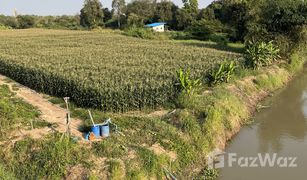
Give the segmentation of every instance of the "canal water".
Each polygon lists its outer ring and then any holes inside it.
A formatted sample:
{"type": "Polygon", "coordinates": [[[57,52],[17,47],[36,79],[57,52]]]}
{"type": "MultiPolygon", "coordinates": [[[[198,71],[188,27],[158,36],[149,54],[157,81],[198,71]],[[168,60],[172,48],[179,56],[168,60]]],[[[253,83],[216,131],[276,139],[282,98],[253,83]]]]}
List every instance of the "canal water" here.
{"type": "Polygon", "coordinates": [[[269,98],[261,104],[271,107],[262,110],[255,115],[254,120],[252,124],[241,129],[240,133],[233,138],[226,148],[226,153],[220,157],[224,157],[224,168],[220,168],[220,180],[303,180],[307,180],[307,68],[303,73],[290,82],[288,86],[277,93],[273,97],[269,98]]]}

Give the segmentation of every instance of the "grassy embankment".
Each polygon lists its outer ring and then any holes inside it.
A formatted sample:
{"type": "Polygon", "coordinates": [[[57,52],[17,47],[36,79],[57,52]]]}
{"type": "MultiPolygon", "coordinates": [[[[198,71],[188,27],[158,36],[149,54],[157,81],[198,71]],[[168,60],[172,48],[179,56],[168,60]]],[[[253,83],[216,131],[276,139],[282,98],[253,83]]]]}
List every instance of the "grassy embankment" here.
{"type": "MultiPolygon", "coordinates": [[[[157,112],[109,113],[93,110],[94,118],[97,122],[102,122],[104,118],[111,117],[126,136],[114,135],[101,142],[96,142],[90,145],[76,144],[69,140],[59,141],[57,135],[48,137],[44,140],[26,140],[19,142],[12,148],[5,148],[10,156],[2,156],[7,163],[5,167],[19,177],[36,177],[40,178],[47,174],[46,178],[59,178],[67,175],[69,171],[78,165],[82,167],[85,176],[93,178],[100,178],[102,174],[106,174],[110,179],[119,179],[124,176],[128,179],[142,179],[152,177],[159,179],[163,177],[166,169],[172,172],[178,177],[184,178],[199,177],[213,172],[205,171],[206,154],[216,147],[223,148],[227,140],[238,131],[243,124],[247,123],[258,102],[271,92],[284,86],[292,76],[300,70],[304,61],[302,59],[303,55],[293,55],[289,64],[285,63],[257,70],[238,69],[234,78],[227,84],[221,84],[214,87],[202,87],[193,95],[183,98],[180,102],[181,108],[166,114],[157,112]],[[19,153],[19,148],[23,156],[30,155],[29,159],[18,158],[13,155],[19,153]],[[18,159],[22,159],[25,162],[32,160],[31,164],[17,165],[18,159]],[[59,145],[51,148],[52,141],[57,141],[59,145]],[[50,168],[50,163],[59,168],[50,168]],[[35,174],[39,170],[45,174],[35,174]],[[38,151],[31,152],[30,149],[38,149],[38,151]],[[88,162],[84,159],[93,160],[88,162]]],[[[89,120],[85,109],[74,106],[72,114],[84,120],[84,126],[87,127],[91,124],[89,120]]],[[[52,98],[53,103],[62,103],[60,99],[52,98]]]]}
{"type": "Polygon", "coordinates": [[[14,93],[10,91],[8,86],[2,85],[0,87],[0,170],[0,179],[10,180],[15,179],[35,179],[44,177],[51,179],[62,177],[67,173],[68,168],[76,164],[91,165],[87,162],[88,152],[74,142],[58,134],[51,134],[44,138],[45,139],[36,140],[28,138],[12,143],[19,135],[18,130],[24,130],[31,131],[32,127],[36,130],[50,125],[39,118],[40,113],[36,108],[24,102],[19,98],[16,97],[14,93]]]}

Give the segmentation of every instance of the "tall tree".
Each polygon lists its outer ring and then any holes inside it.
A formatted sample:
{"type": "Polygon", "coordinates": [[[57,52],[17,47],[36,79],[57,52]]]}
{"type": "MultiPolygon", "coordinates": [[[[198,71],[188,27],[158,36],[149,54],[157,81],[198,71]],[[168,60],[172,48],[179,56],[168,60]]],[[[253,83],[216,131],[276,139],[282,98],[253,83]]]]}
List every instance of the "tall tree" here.
{"type": "Polygon", "coordinates": [[[214,20],[216,19],[214,11],[214,9],[207,7],[209,8],[205,8],[201,10],[199,14],[197,19],[199,20],[204,19],[210,20],[214,20]]]}
{"type": "Polygon", "coordinates": [[[190,10],[195,12],[196,14],[198,10],[198,0],[182,0],[184,4],[184,8],[190,9],[190,10]]]}
{"type": "Polygon", "coordinates": [[[176,13],[178,9],[178,8],[173,2],[166,0],[162,0],[162,1],[156,4],[156,6],[154,14],[154,21],[159,22],[157,21],[164,22],[168,22],[166,23],[172,27],[175,23],[176,19],[176,13]]]}
{"type": "Polygon", "coordinates": [[[127,5],[127,13],[128,19],[131,14],[135,15],[139,18],[145,23],[149,23],[153,21],[153,19],[155,8],[155,0],[135,0],[133,1],[127,5]]]}
{"type": "Polygon", "coordinates": [[[109,8],[105,8],[103,9],[104,17],[103,19],[104,23],[105,23],[111,19],[112,19],[113,14],[113,10],[110,11],[109,8]]]}
{"type": "Polygon", "coordinates": [[[248,21],[248,33],[245,40],[266,41],[274,40],[281,50],[281,53],[285,55],[299,47],[306,37],[303,32],[306,27],[307,21],[307,2],[300,0],[272,0],[268,1],[264,0],[255,0],[255,2],[252,2],[250,9],[248,21]]]}
{"type": "Polygon", "coordinates": [[[113,0],[112,3],[112,7],[114,12],[114,16],[117,18],[118,24],[118,28],[122,27],[121,26],[121,18],[124,12],[125,12],[126,6],[125,0],[113,0]]]}
{"type": "Polygon", "coordinates": [[[91,29],[97,27],[97,26],[101,26],[103,25],[103,21],[104,15],[102,5],[99,0],[85,0],[84,2],[84,6],[81,10],[80,19],[80,24],[83,26],[91,29]]]}
{"type": "Polygon", "coordinates": [[[183,0],[184,6],[182,9],[178,10],[176,18],[178,23],[178,29],[184,29],[190,26],[196,21],[198,14],[198,0],[183,0]]]}
{"type": "Polygon", "coordinates": [[[214,2],[210,8],[214,9],[217,18],[224,24],[228,27],[229,27],[228,30],[230,35],[230,39],[234,41],[243,41],[245,36],[247,33],[247,18],[249,10],[249,4],[247,0],[222,0],[214,2]]]}
{"type": "Polygon", "coordinates": [[[36,18],[35,16],[29,15],[19,15],[17,16],[18,28],[23,29],[32,28],[34,27],[36,22],[35,23],[36,18]]]}

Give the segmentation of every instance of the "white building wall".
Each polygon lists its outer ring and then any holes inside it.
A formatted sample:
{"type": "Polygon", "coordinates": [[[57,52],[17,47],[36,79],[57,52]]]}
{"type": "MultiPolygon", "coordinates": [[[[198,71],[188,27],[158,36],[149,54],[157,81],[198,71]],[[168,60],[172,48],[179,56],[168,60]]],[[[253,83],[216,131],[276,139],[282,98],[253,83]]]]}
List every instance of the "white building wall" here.
{"type": "Polygon", "coordinates": [[[164,32],[165,30],[165,26],[163,25],[159,25],[161,26],[156,26],[152,28],[155,32],[164,32]]]}

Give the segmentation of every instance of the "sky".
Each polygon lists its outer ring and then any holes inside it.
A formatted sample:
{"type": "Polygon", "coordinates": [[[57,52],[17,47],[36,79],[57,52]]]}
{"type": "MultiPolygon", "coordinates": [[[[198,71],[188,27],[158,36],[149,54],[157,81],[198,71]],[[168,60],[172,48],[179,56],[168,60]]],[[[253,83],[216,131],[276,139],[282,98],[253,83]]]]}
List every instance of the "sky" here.
{"type": "MultiPolygon", "coordinates": [[[[16,7],[18,14],[24,14],[47,15],[74,15],[78,13],[82,7],[83,3],[83,0],[0,0],[0,14],[9,15],[13,15],[13,12],[16,7]]],[[[200,8],[206,7],[209,4],[214,0],[199,0],[200,8]]],[[[112,0],[101,0],[102,3],[104,7],[111,7],[111,4],[112,0]]],[[[174,3],[180,6],[182,5],[182,0],[173,0],[174,3]]],[[[127,3],[131,0],[126,0],[127,3]]]]}

